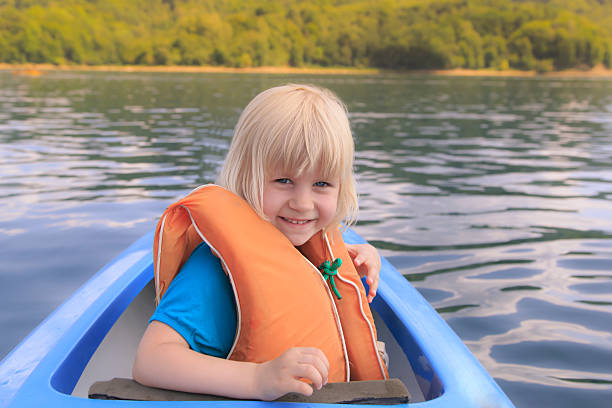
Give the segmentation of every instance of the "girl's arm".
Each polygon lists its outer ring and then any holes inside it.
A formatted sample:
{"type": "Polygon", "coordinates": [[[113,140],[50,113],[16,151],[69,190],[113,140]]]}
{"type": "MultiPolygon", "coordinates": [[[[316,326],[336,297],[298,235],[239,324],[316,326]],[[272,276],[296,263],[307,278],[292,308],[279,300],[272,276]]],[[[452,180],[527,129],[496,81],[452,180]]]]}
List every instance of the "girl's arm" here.
{"type": "Polygon", "coordinates": [[[153,321],[148,326],[138,348],[133,368],[133,378],[143,385],[188,392],[218,395],[234,398],[247,399],[273,400],[289,392],[295,392],[310,396],[313,391],[312,387],[299,379],[304,378],[310,380],[315,388],[319,389],[326,383],[329,370],[329,364],[323,352],[315,348],[291,348],[273,360],[260,364],[228,360],[199,353],[190,349],[186,341],[171,327],[158,321],[153,321]]]}
{"type": "Polygon", "coordinates": [[[349,254],[352,259],[356,269],[360,276],[361,277],[367,276],[366,281],[369,285],[368,302],[371,303],[376,294],[379,281],[379,277],[381,266],[380,256],[376,248],[369,244],[345,244],[349,254]]]}

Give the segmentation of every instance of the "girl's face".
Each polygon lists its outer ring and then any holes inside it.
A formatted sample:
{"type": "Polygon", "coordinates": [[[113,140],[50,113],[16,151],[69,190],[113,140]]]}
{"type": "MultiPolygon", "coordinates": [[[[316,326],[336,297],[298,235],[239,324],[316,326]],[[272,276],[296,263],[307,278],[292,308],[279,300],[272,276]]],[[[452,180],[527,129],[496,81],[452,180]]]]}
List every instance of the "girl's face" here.
{"type": "Polygon", "coordinates": [[[316,170],[308,170],[298,176],[283,173],[279,171],[274,171],[271,178],[265,182],[263,194],[263,211],[268,220],[289,239],[294,246],[300,246],[309,240],[314,234],[328,226],[336,214],[339,189],[339,180],[322,179],[320,171],[316,170]]]}

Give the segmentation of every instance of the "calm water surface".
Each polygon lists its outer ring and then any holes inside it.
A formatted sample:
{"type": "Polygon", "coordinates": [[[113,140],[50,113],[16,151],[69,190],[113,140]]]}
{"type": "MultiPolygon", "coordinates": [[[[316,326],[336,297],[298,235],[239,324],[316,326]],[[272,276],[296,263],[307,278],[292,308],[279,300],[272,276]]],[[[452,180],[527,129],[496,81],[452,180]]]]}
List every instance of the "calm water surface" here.
{"type": "Polygon", "coordinates": [[[36,78],[19,77],[0,71],[0,358],[96,271],[138,237],[152,229],[166,205],[198,185],[213,181],[228,147],[233,128],[240,111],[259,90],[287,82],[308,82],[331,88],[347,103],[356,140],[356,164],[361,210],[357,231],[372,242],[429,300],[519,407],[608,407],[612,398],[612,80],[587,80],[464,78],[413,76],[279,76],[218,74],[52,73],[36,78]]]}

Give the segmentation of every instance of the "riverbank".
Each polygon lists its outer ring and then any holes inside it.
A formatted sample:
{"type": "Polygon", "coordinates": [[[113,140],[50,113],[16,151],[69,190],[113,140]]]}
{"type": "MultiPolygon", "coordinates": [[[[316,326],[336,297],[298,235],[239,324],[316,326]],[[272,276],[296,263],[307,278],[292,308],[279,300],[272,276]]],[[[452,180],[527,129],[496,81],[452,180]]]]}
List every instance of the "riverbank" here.
{"type": "Polygon", "coordinates": [[[388,73],[405,74],[418,74],[444,76],[457,76],[476,77],[480,76],[495,77],[533,77],[538,76],[567,78],[590,77],[612,78],[612,70],[599,66],[586,70],[575,69],[542,73],[534,71],[514,70],[466,69],[432,70],[411,70],[407,71],[393,70],[385,70],[374,68],[330,67],[257,67],[239,68],[212,66],[135,66],[104,65],[98,66],[76,65],[30,64],[8,64],[0,63],[0,70],[10,71],[17,75],[37,76],[52,71],[91,71],[114,72],[170,72],[193,73],[248,73],[271,74],[356,75],[376,75],[388,73]]]}
{"type": "Polygon", "coordinates": [[[16,74],[23,74],[25,75],[38,73],[41,74],[51,71],[90,71],[113,72],[170,72],[193,73],[250,73],[273,74],[318,74],[357,75],[380,74],[381,70],[373,68],[329,67],[257,67],[237,68],[217,66],[157,66],[131,65],[127,66],[121,65],[104,65],[98,66],[76,65],[32,64],[4,64],[0,63],[0,70],[9,70],[16,74]]]}

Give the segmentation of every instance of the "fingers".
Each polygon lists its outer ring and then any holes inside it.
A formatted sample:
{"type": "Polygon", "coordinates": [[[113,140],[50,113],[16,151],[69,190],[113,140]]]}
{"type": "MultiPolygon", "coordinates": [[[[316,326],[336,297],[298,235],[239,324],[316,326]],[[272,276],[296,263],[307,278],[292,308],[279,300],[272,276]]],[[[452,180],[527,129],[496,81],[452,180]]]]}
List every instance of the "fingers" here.
{"type": "Polygon", "coordinates": [[[319,389],[328,382],[329,363],[324,353],[319,348],[304,348],[298,362],[302,371],[299,375],[300,377],[305,378],[311,381],[317,390],[319,389]]]}
{"type": "Polygon", "coordinates": [[[371,303],[373,299],[376,295],[379,284],[380,277],[378,268],[377,270],[368,275],[367,281],[369,287],[368,302],[371,303]]]}
{"type": "Polygon", "coordinates": [[[366,281],[369,287],[367,298],[368,303],[371,303],[376,295],[379,282],[379,277],[381,266],[380,257],[377,250],[371,244],[357,244],[353,245],[347,245],[347,249],[355,267],[360,277],[366,277],[366,281]]]}
{"type": "Polygon", "coordinates": [[[321,389],[324,384],[323,374],[313,365],[307,364],[298,364],[294,369],[292,373],[294,378],[299,379],[305,379],[311,382],[313,388],[318,390],[321,389]]]}
{"type": "Polygon", "coordinates": [[[371,244],[358,244],[350,246],[350,253],[357,271],[361,277],[366,277],[366,281],[369,287],[367,298],[368,303],[371,303],[376,295],[379,282],[379,277],[381,266],[380,257],[377,250],[371,244]]]}
{"type": "MultiPolygon", "coordinates": [[[[359,271],[360,268],[363,272],[370,272],[368,271],[372,270],[380,271],[380,257],[377,250],[373,246],[369,244],[357,244],[355,245],[347,246],[348,250],[350,247],[349,254],[352,259],[355,266],[359,271]]],[[[365,273],[361,274],[365,277],[365,273]]]]}
{"type": "Polygon", "coordinates": [[[347,250],[350,256],[350,257],[354,259],[355,255],[359,254],[358,253],[357,245],[355,244],[345,244],[347,250]]]}
{"type": "Polygon", "coordinates": [[[288,392],[293,392],[305,395],[306,396],[310,396],[312,395],[314,391],[312,387],[304,382],[299,380],[296,380],[292,381],[292,388],[287,391],[288,392]]]}
{"type": "Polygon", "coordinates": [[[306,395],[311,395],[313,392],[313,387],[319,389],[328,382],[329,363],[325,355],[320,349],[304,347],[295,347],[287,350],[282,354],[273,360],[260,364],[256,377],[259,382],[259,393],[261,399],[268,400],[273,400],[289,392],[295,392],[306,395]],[[308,384],[309,381],[312,385],[308,384]]]}
{"type": "Polygon", "coordinates": [[[353,263],[357,269],[358,268],[364,264],[365,260],[363,256],[359,254],[356,254],[353,258],[353,263]]]}
{"type": "Polygon", "coordinates": [[[367,261],[370,258],[378,254],[375,248],[369,244],[356,244],[348,245],[347,243],[346,247],[349,254],[354,263],[360,265],[367,261]]]}
{"type": "Polygon", "coordinates": [[[373,279],[369,277],[368,279],[367,279],[369,287],[368,299],[368,303],[371,303],[376,295],[378,286],[379,284],[379,277],[378,275],[373,279]]]}

